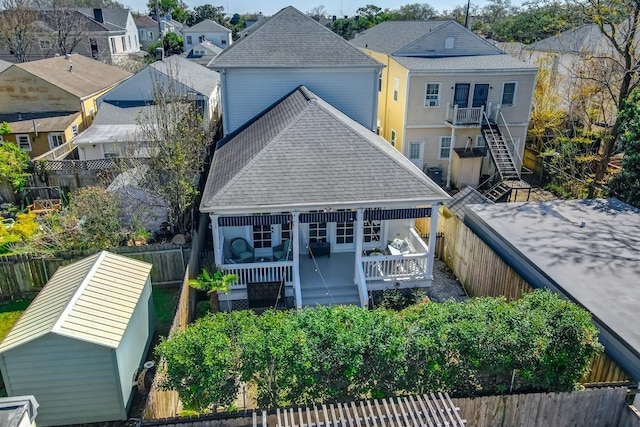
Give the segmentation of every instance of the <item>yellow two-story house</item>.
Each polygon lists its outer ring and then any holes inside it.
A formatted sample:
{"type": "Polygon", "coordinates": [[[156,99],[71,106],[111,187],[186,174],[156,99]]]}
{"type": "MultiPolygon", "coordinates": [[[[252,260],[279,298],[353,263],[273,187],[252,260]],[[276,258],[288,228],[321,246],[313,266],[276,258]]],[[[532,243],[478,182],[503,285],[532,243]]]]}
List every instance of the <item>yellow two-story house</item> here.
{"type": "Polygon", "coordinates": [[[13,64],[0,70],[0,122],[8,122],[11,133],[0,137],[7,141],[15,142],[33,158],[37,157],[70,141],[91,124],[97,112],[96,100],[118,84],[131,76],[129,72],[80,55],[74,54],[18,64],[13,64]]]}
{"type": "Polygon", "coordinates": [[[488,41],[478,36],[454,21],[387,21],[358,35],[351,43],[386,66],[381,72],[378,87],[378,132],[391,144],[436,181],[447,187],[478,186],[482,175],[494,175],[503,180],[520,178],[521,161],[530,115],[537,68],[506,54],[488,41]]]}

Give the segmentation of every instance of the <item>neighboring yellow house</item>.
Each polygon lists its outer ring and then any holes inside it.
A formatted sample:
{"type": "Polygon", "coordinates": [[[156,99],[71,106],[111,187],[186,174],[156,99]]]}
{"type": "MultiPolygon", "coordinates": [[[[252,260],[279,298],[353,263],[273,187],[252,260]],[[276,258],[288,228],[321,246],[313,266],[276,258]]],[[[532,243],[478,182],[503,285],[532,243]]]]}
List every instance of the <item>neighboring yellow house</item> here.
{"type": "Polygon", "coordinates": [[[488,41],[476,35],[454,21],[387,21],[358,35],[351,43],[386,66],[381,73],[379,84],[378,119],[378,132],[422,170],[447,187],[478,186],[481,174],[497,173],[504,179],[519,179],[521,164],[537,72],[537,68],[505,54],[488,41]],[[509,149],[512,160],[508,166],[502,159],[502,149],[509,149]],[[496,137],[487,146],[485,134],[492,131],[496,137]],[[493,143],[500,136],[504,140],[502,145],[493,143]]]}
{"type": "Polygon", "coordinates": [[[52,149],[70,141],[91,124],[97,112],[96,100],[121,82],[130,77],[131,73],[86,57],[74,54],[67,57],[57,57],[19,64],[13,64],[0,72],[0,122],[5,121],[9,123],[11,133],[4,136],[4,140],[16,142],[33,158],[43,154],[52,149]]]}

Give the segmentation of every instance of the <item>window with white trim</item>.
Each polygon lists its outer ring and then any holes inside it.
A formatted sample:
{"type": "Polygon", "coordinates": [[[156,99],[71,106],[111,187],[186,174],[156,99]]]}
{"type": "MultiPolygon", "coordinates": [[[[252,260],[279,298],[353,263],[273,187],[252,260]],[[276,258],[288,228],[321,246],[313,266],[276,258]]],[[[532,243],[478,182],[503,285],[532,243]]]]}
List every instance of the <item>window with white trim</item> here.
{"type": "Polygon", "coordinates": [[[19,147],[24,150],[29,152],[32,151],[30,136],[27,134],[19,134],[21,135],[16,135],[16,141],[19,147]]]}
{"type": "MultiPolygon", "coordinates": [[[[327,223],[324,222],[320,223],[308,223],[309,231],[309,243],[326,242],[327,240],[327,223]]],[[[310,213],[315,213],[321,211],[310,211],[310,213]]]]}
{"type": "Polygon", "coordinates": [[[421,153],[422,149],[421,142],[416,141],[412,141],[409,145],[409,153],[408,158],[411,160],[420,160],[421,158],[421,153]]]}
{"type": "Polygon", "coordinates": [[[128,47],[130,51],[132,48],[131,39],[130,35],[127,36],[128,40],[128,47]]]}
{"type": "Polygon", "coordinates": [[[262,248],[270,248],[272,245],[272,240],[271,225],[253,225],[253,244],[255,249],[262,248]]]}
{"type": "Polygon", "coordinates": [[[455,38],[453,37],[448,37],[445,39],[445,43],[444,45],[445,49],[452,49],[454,48],[455,38]]]}
{"type": "Polygon", "coordinates": [[[111,37],[113,38],[110,38],[111,50],[112,53],[117,53],[116,46],[115,38],[111,37]]]}
{"type": "MultiPolygon", "coordinates": [[[[282,242],[286,240],[292,240],[292,221],[283,224],[281,224],[281,234],[280,232],[281,242],[282,242]]],[[[288,212],[281,213],[286,215],[291,214],[288,212]]]]}
{"type": "Polygon", "coordinates": [[[440,107],[440,83],[426,83],[425,92],[425,107],[429,108],[440,107]]]}
{"type": "Polygon", "coordinates": [[[515,82],[504,82],[503,85],[502,100],[501,105],[513,105],[515,102],[517,83],[515,82]]]}
{"type": "Polygon", "coordinates": [[[394,102],[396,102],[398,101],[399,93],[399,78],[395,77],[397,78],[394,78],[394,85],[393,98],[394,102]]]}
{"type": "Polygon", "coordinates": [[[187,44],[192,44],[192,36],[187,36],[187,44]]]}
{"type": "MultiPolygon", "coordinates": [[[[354,221],[349,221],[345,222],[336,222],[336,244],[352,244],[354,241],[354,221]]],[[[338,211],[348,211],[345,209],[338,209],[338,211]]]]}
{"type": "Polygon", "coordinates": [[[439,146],[439,159],[447,159],[450,157],[451,141],[451,137],[449,136],[442,136],[440,137],[439,146]]]}
{"type": "Polygon", "coordinates": [[[64,134],[61,132],[53,132],[48,134],[49,145],[50,149],[53,149],[63,144],[64,142],[64,134]]]}
{"type": "Polygon", "coordinates": [[[391,132],[390,138],[390,142],[393,147],[395,147],[396,141],[396,131],[392,129],[391,132]]]}

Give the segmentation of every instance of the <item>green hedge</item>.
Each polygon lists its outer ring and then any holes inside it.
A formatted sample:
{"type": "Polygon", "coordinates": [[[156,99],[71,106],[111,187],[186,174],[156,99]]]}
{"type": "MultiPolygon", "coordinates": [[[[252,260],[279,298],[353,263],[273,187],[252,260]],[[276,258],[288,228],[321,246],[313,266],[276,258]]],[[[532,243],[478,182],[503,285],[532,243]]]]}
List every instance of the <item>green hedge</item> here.
{"type": "Polygon", "coordinates": [[[591,358],[602,350],[588,312],[548,292],[535,292],[509,304],[502,298],[479,298],[463,303],[450,302],[417,304],[401,312],[380,309],[370,311],[353,306],[320,307],[298,311],[269,311],[259,316],[247,311],[206,316],[184,331],[159,344],[156,351],[167,359],[168,374],[165,387],[177,389],[184,404],[192,409],[204,409],[213,405],[228,406],[235,400],[240,380],[255,386],[258,406],[265,407],[386,396],[398,394],[443,391],[466,396],[524,390],[547,391],[565,391],[574,389],[588,369],[591,358]]]}

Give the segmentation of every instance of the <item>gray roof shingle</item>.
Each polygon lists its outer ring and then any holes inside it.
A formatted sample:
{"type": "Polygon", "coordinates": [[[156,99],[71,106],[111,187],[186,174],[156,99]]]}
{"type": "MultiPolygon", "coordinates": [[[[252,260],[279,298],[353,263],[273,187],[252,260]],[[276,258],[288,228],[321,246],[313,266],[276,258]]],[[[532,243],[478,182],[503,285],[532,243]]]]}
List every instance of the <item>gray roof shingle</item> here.
{"type": "Polygon", "coordinates": [[[239,130],[223,140],[216,151],[201,203],[201,211],[215,212],[245,209],[260,211],[300,206],[341,206],[361,204],[405,203],[412,206],[447,200],[449,196],[406,158],[380,137],[349,118],[304,87],[300,87],[239,130]]]}
{"type": "Polygon", "coordinates": [[[350,43],[359,48],[372,50],[376,52],[390,54],[398,50],[439,27],[447,23],[447,21],[385,21],[357,35],[350,43]]]}
{"type": "MultiPolygon", "coordinates": [[[[114,31],[126,29],[128,17],[130,13],[128,9],[124,9],[102,8],[103,23],[101,24],[110,30],[114,31]]],[[[94,9],[90,8],[79,8],[78,11],[83,14],[94,20],[94,9]]]]}
{"type": "Polygon", "coordinates": [[[234,43],[210,63],[209,67],[214,69],[235,68],[292,68],[383,67],[380,63],[357,49],[339,36],[293,7],[289,6],[280,11],[247,36],[234,43]]]}
{"type": "Polygon", "coordinates": [[[505,54],[501,55],[472,56],[458,57],[431,58],[411,57],[403,57],[393,56],[392,58],[406,68],[413,71],[422,71],[463,70],[470,71],[479,70],[494,70],[498,69],[505,70],[529,70],[536,71],[537,67],[515,58],[509,55],[505,54]]]}
{"type": "Polygon", "coordinates": [[[209,19],[205,19],[191,27],[187,27],[182,31],[186,33],[190,32],[213,33],[231,33],[230,29],[214,21],[209,19]]]}
{"type": "Polygon", "coordinates": [[[492,204],[493,202],[472,187],[468,186],[452,196],[450,200],[445,203],[445,206],[455,215],[462,220],[464,220],[465,206],[471,204],[492,204]]]}
{"type": "Polygon", "coordinates": [[[173,55],[161,61],[154,62],[149,66],[170,77],[174,78],[181,83],[189,87],[203,95],[209,97],[219,82],[220,78],[219,73],[211,70],[197,63],[191,61],[179,55],[173,55]]]}
{"type": "Polygon", "coordinates": [[[536,51],[567,53],[572,53],[576,54],[583,53],[596,53],[602,43],[609,47],[610,43],[602,34],[596,24],[586,24],[578,27],[538,41],[530,45],[529,49],[536,51]]]}

